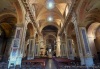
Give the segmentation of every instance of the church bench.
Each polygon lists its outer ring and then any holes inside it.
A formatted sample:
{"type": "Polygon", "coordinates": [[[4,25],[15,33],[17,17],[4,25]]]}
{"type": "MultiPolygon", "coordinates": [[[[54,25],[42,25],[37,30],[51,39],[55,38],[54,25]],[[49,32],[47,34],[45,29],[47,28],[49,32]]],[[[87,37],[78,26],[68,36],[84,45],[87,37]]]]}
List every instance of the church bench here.
{"type": "Polygon", "coordinates": [[[40,58],[42,59],[37,58],[30,60],[25,60],[21,62],[26,65],[30,65],[30,68],[32,66],[39,67],[40,66],[45,69],[46,64],[47,60],[48,59],[40,58]]]}
{"type": "Polygon", "coordinates": [[[67,65],[71,65],[72,64],[70,63],[74,61],[66,58],[53,58],[55,64],[57,68],[57,69],[61,69],[63,67],[67,65]]]}

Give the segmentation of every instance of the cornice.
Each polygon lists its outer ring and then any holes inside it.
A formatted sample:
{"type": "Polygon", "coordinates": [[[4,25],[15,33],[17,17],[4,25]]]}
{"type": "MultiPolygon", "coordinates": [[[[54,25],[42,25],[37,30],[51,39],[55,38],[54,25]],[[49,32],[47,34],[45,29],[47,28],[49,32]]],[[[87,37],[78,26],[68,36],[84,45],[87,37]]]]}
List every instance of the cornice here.
{"type": "Polygon", "coordinates": [[[25,8],[29,15],[29,17],[36,29],[39,35],[41,35],[41,34],[37,25],[34,19],[33,15],[29,6],[28,3],[21,0],[23,5],[24,5],[25,8]]]}

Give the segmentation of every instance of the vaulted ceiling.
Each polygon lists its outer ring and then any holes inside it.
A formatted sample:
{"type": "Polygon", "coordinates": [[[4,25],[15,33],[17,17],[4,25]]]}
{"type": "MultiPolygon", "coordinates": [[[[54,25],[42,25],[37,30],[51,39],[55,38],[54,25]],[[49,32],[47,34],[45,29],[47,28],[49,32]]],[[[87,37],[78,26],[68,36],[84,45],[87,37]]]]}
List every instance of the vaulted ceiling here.
{"type": "Polygon", "coordinates": [[[10,0],[0,0],[0,27],[3,29],[3,33],[4,31],[7,38],[11,36],[13,34],[12,31],[14,31],[15,23],[16,25],[17,21],[16,15],[17,17],[16,9],[13,5],[10,0]]]}
{"type": "Polygon", "coordinates": [[[42,26],[47,23],[49,24],[50,22],[52,24],[53,23],[59,26],[61,26],[61,22],[63,25],[63,22],[65,18],[65,13],[67,5],[68,6],[70,2],[66,2],[70,0],[29,0],[29,2],[30,6],[34,8],[35,12],[35,17],[36,23],[39,23],[39,26],[42,26]]]}
{"type": "Polygon", "coordinates": [[[5,13],[10,12],[16,13],[16,9],[15,8],[11,2],[10,0],[0,0],[0,13],[2,13],[7,12],[5,13]]]}
{"type": "MultiPolygon", "coordinates": [[[[70,3],[71,5],[71,0],[22,0],[18,1],[19,2],[23,1],[27,1],[27,2],[29,6],[30,9],[31,7],[32,14],[34,17],[35,23],[36,21],[37,26],[39,26],[39,28],[42,29],[47,26],[51,25],[54,26],[59,30],[62,26],[64,22],[66,15],[66,11],[70,10],[69,9],[70,3]]],[[[22,12],[20,12],[20,10],[19,5],[21,4],[17,4],[17,1],[18,0],[1,0],[0,3],[0,14],[5,13],[13,13],[16,18],[17,16],[16,20],[17,18],[16,22],[18,21],[20,23],[19,21],[22,19],[23,19],[22,12]]],[[[9,17],[9,16],[10,15],[6,16],[9,17]]],[[[0,21],[2,21],[1,19],[0,21]]],[[[12,23],[11,21],[10,23],[12,23]]],[[[41,31],[43,30],[41,30],[39,30],[41,31]]]]}

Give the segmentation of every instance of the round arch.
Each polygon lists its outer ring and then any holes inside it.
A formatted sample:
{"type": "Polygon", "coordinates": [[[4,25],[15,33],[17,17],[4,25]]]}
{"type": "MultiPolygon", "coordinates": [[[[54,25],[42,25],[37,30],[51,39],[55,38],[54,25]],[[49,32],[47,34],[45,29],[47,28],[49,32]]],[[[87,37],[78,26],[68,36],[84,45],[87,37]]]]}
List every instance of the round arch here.
{"type": "Polygon", "coordinates": [[[75,30],[75,26],[73,22],[70,22],[67,26],[66,30],[67,36],[66,35],[67,38],[72,40],[72,44],[71,42],[73,50],[74,54],[73,52],[74,57],[75,57],[79,58],[79,54],[78,45],[76,34],[75,30]]]}
{"type": "Polygon", "coordinates": [[[17,13],[17,23],[23,23],[25,11],[24,12],[24,8],[21,2],[21,0],[14,0],[16,1],[12,1],[17,13]]]}
{"type": "Polygon", "coordinates": [[[56,53],[56,36],[53,34],[49,34],[51,33],[47,34],[48,35],[44,36],[45,41],[44,39],[45,43],[45,48],[47,53],[48,51],[48,54],[45,55],[48,55],[49,58],[49,52],[51,52],[48,50],[51,50],[53,56],[57,56],[55,55],[56,53]]]}
{"type": "MultiPolygon", "coordinates": [[[[25,47],[24,51],[24,55],[27,59],[29,56],[28,57],[29,54],[29,50],[31,46],[32,48],[32,44],[30,42],[32,38],[33,40],[34,36],[34,28],[32,23],[29,23],[25,26],[27,26],[25,39],[25,47]],[[30,44],[31,44],[31,45],[30,46],[30,44]]],[[[32,50],[32,49],[31,48],[31,50],[32,50]]]]}
{"type": "Polygon", "coordinates": [[[15,17],[17,20],[17,18],[16,14],[12,13],[4,13],[0,14],[0,21],[5,18],[10,17],[15,17]]]}
{"type": "Polygon", "coordinates": [[[0,25],[4,31],[6,35],[7,38],[11,36],[11,33],[13,30],[13,35],[12,36],[14,36],[15,26],[17,22],[17,19],[15,14],[11,13],[4,13],[0,15],[0,25]]]}
{"type": "MultiPolygon", "coordinates": [[[[100,43],[99,45],[100,41],[99,43],[100,39],[99,41],[100,36],[99,38],[100,33],[99,29],[100,31],[100,22],[94,22],[92,23],[88,26],[86,30],[87,30],[87,37],[88,35],[89,44],[92,54],[94,57],[94,58],[98,59],[97,57],[99,57],[100,51],[100,46],[99,48],[100,43]]],[[[94,62],[95,62],[95,61],[94,60],[94,62]]],[[[99,59],[99,60],[100,60],[100,59],[99,59]]]]}
{"type": "Polygon", "coordinates": [[[47,23],[43,23],[45,24],[40,27],[40,32],[42,32],[43,28],[49,25],[56,27],[59,31],[60,29],[61,28],[57,25],[53,23],[48,23],[50,24],[47,23]]]}
{"type": "Polygon", "coordinates": [[[29,31],[30,37],[34,37],[34,32],[35,34],[34,29],[34,27],[32,23],[28,23],[27,26],[27,30],[29,31]]]}
{"type": "Polygon", "coordinates": [[[78,8],[78,12],[77,12],[79,24],[80,26],[84,26],[85,27],[90,24],[95,22],[100,21],[99,17],[100,19],[100,17],[99,13],[100,14],[99,10],[100,12],[100,6],[99,8],[100,4],[99,5],[100,2],[98,0],[94,1],[90,1],[92,0],[88,1],[84,0],[81,2],[83,2],[81,6],[78,8]],[[83,10],[83,8],[84,8],[84,9],[83,10]]]}
{"type": "Polygon", "coordinates": [[[44,39],[45,39],[50,35],[54,37],[55,37],[56,40],[56,36],[54,34],[50,33],[48,33],[45,37],[44,35],[44,39]]]}
{"type": "Polygon", "coordinates": [[[7,59],[10,54],[10,52],[9,52],[11,48],[12,38],[13,36],[14,38],[15,33],[16,29],[15,31],[17,21],[17,17],[15,13],[9,12],[5,13],[6,12],[0,13],[0,28],[1,32],[0,39],[0,43],[1,45],[0,46],[1,54],[5,56],[7,56],[7,59]]]}

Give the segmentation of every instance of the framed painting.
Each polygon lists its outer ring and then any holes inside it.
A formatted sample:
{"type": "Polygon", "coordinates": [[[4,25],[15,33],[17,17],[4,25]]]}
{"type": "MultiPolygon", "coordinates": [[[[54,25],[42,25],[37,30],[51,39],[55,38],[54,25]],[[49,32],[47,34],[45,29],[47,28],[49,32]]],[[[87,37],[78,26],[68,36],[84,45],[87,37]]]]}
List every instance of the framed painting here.
{"type": "Polygon", "coordinates": [[[14,48],[18,48],[20,44],[20,39],[14,39],[13,42],[13,46],[14,48]]]}
{"type": "Polygon", "coordinates": [[[73,54],[72,51],[72,40],[70,39],[68,39],[68,44],[69,50],[69,54],[73,54]]]}
{"type": "Polygon", "coordinates": [[[17,48],[13,48],[12,51],[12,57],[16,57],[17,55],[17,51],[18,49],[17,48]]]}
{"type": "Polygon", "coordinates": [[[20,29],[18,29],[16,33],[16,38],[20,38],[20,29]]]}
{"type": "Polygon", "coordinates": [[[84,27],[80,27],[81,37],[82,37],[82,41],[85,51],[85,53],[90,53],[88,42],[88,39],[86,33],[86,29],[84,27]]]}
{"type": "Polygon", "coordinates": [[[16,38],[20,38],[21,36],[22,29],[21,28],[17,28],[16,31],[15,39],[16,38]]]}

